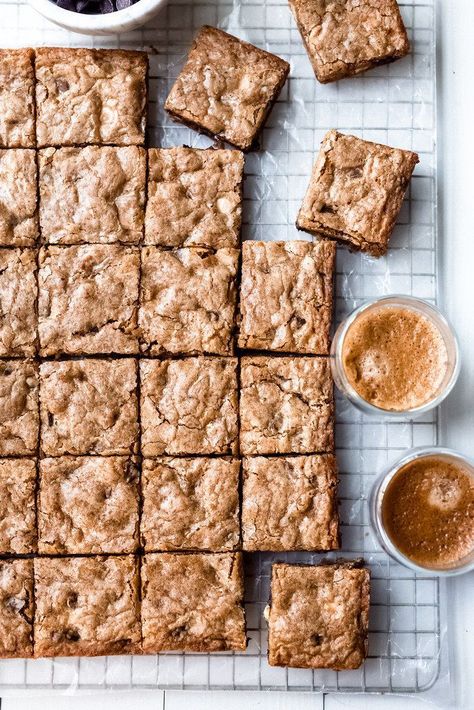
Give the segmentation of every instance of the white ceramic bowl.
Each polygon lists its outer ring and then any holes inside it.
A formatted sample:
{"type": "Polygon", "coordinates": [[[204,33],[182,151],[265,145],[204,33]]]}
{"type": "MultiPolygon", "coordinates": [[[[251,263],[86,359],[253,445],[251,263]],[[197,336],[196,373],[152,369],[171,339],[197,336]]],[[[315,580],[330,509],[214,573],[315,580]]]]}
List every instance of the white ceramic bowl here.
{"type": "Polygon", "coordinates": [[[31,6],[38,12],[49,20],[67,30],[89,35],[107,35],[130,31],[144,24],[150,19],[166,4],[167,0],[140,0],[130,7],[110,13],[100,14],[92,14],[78,13],[60,8],[50,0],[29,0],[31,6]]]}

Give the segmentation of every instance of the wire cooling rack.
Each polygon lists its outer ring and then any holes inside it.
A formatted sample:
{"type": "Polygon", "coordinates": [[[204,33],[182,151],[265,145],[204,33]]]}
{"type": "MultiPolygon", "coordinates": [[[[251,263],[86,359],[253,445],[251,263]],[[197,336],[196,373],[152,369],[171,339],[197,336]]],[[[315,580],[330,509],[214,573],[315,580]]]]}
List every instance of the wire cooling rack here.
{"type": "MultiPolygon", "coordinates": [[[[435,301],[437,293],[436,222],[436,120],[435,15],[434,0],[405,0],[399,4],[414,48],[408,57],[355,78],[324,86],[317,83],[285,0],[244,0],[230,4],[222,0],[172,0],[166,9],[141,31],[97,39],[70,34],[39,18],[26,4],[0,1],[2,20],[0,39],[2,46],[71,45],[146,48],[150,53],[149,145],[163,146],[179,145],[206,146],[211,142],[188,128],[171,124],[162,110],[163,102],[183,62],[195,30],[203,24],[218,25],[291,61],[291,76],[269,118],[261,138],[261,150],[246,156],[243,239],[304,239],[294,226],[295,216],[305,190],[317,148],[325,131],[333,127],[368,139],[418,151],[420,158],[386,258],[377,260],[338,249],[336,292],[336,321],[367,298],[390,293],[405,293],[435,301]]],[[[421,577],[395,563],[381,550],[369,526],[367,499],[374,476],[410,446],[437,444],[437,420],[431,413],[413,423],[388,422],[364,416],[343,400],[338,398],[336,439],[339,466],[342,531],[342,553],[346,557],[364,556],[373,574],[368,660],[360,670],[340,672],[271,668],[266,662],[266,625],[262,614],[268,599],[271,561],[318,561],[318,554],[245,555],[247,615],[250,640],[247,652],[214,655],[166,654],[158,656],[0,661],[0,688],[60,688],[149,687],[203,689],[211,688],[349,691],[422,692],[446,676],[444,626],[440,609],[444,592],[437,578],[421,577]]]]}

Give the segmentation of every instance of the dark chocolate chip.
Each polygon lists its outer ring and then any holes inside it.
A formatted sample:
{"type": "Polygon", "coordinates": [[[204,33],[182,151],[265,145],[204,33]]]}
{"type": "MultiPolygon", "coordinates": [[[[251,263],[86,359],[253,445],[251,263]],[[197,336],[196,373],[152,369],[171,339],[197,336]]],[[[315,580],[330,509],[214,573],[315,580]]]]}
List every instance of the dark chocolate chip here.
{"type": "Polygon", "coordinates": [[[129,7],[133,4],[133,0],[116,0],[116,6],[117,10],[119,10],[124,9],[129,7]]]}

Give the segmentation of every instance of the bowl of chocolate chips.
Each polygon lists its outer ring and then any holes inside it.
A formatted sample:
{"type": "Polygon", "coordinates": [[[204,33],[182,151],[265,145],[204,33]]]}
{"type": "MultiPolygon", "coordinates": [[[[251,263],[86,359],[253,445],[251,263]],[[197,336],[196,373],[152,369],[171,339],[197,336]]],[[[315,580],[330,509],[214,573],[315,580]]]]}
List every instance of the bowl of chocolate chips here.
{"type": "Polygon", "coordinates": [[[167,0],[29,0],[32,7],[49,20],[70,31],[91,35],[106,35],[130,31],[144,24],[155,15],[167,0]]]}

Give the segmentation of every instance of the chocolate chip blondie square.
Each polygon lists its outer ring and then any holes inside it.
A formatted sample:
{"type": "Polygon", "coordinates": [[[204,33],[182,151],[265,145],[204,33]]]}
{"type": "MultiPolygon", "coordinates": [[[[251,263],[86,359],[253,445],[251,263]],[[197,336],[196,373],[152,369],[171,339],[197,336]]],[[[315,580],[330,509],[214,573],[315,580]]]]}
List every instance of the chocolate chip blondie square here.
{"type": "Polygon", "coordinates": [[[37,172],[35,151],[27,149],[0,149],[0,246],[30,247],[35,246],[38,236],[37,189],[37,172]]]}
{"type": "Polygon", "coordinates": [[[35,454],[38,446],[39,428],[38,393],[39,389],[38,366],[33,360],[1,360],[0,365],[0,456],[30,456],[35,454]]]}
{"type": "Polygon", "coordinates": [[[29,249],[9,249],[0,249],[0,356],[7,357],[32,356],[36,353],[37,345],[37,324],[36,303],[37,299],[36,260],[35,250],[29,249]]]}
{"type": "Polygon", "coordinates": [[[0,563],[0,658],[27,658],[33,656],[33,559],[2,559],[0,563]]]}
{"type": "Polygon", "coordinates": [[[34,60],[34,51],[29,48],[23,49],[0,49],[0,147],[11,148],[32,148],[36,146],[35,133],[34,85],[35,81],[33,64],[34,60]]]}
{"type": "Polygon", "coordinates": [[[36,461],[31,458],[0,458],[0,554],[4,555],[13,554],[29,554],[36,552],[36,515],[35,506],[36,484],[36,461]]]}
{"type": "Polygon", "coordinates": [[[173,117],[192,127],[222,139],[245,151],[251,148],[283,86],[289,73],[289,64],[280,58],[213,27],[203,26],[196,37],[185,64],[166,101],[165,108],[173,117]]]}

